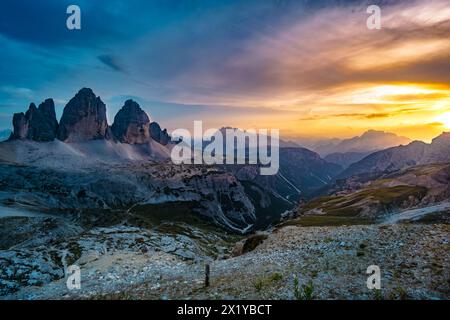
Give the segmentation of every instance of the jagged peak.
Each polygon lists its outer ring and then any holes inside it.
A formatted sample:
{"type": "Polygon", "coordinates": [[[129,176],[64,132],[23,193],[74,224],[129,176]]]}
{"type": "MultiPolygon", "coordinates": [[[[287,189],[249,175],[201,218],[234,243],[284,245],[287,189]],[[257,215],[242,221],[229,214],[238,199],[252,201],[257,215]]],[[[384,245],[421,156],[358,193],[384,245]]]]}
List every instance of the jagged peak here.
{"type": "Polygon", "coordinates": [[[86,95],[95,95],[95,94],[91,88],[84,87],[80,89],[77,94],[86,95]]]}
{"type": "Polygon", "coordinates": [[[100,139],[104,139],[108,137],[108,126],[106,114],[106,105],[94,93],[91,88],[82,88],[65,106],[60,122],[58,130],[58,137],[61,141],[72,142],[79,142],[100,139]]]}
{"type": "Polygon", "coordinates": [[[171,139],[166,129],[162,130],[160,126],[157,122],[151,122],[149,129],[151,138],[157,142],[163,145],[167,145],[171,140],[171,139]]]}
{"type": "Polygon", "coordinates": [[[148,123],[150,118],[146,112],[140,107],[139,103],[131,99],[129,99],[125,101],[124,106],[120,109],[116,115],[116,118],[119,113],[126,112],[136,115],[139,115],[145,117],[143,118],[148,118],[148,123]]]}
{"type": "Polygon", "coordinates": [[[393,137],[408,139],[410,139],[409,138],[397,135],[396,133],[386,131],[371,129],[370,129],[366,131],[358,138],[373,138],[386,136],[393,137]]]}
{"type": "Polygon", "coordinates": [[[133,106],[137,107],[141,108],[140,107],[139,103],[135,101],[132,99],[127,99],[124,104],[124,106],[133,106]]]}
{"type": "Polygon", "coordinates": [[[435,143],[443,141],[450,141],[450,132],[442,132],[440,135],[432,139],[432,144],[435,143]]]}
{"type": "Polygon", "coordinates": [[[79,90],[71,100],[76,99],[85,98],[94,100],[98,100],[99,102],[103,103],[103,102],[100,97],[101,96],[97,96],[94,91],[90,88],[84,87],[79,90]]]}
{"type": "Polygon", "coordinates": [[[55,139],[57,131],[58,125],[56,118],[54,107],[53,100],[47,99],[39,105],[39,109],[34,103],[30,103],[28,110],[24,113],[15,113],[13,117],[13,125],[14,131],[10,139],[28,139],[38,141],[51,141],[55,139]]]}
{"type": "Polygon", "coordinates": [[[49,112],[54,113],[55,111],[55,105],[53,99],[49,98],[44,101],[40,103],[38,109],[44,112],[49,112]]]}
{"type": "Polygon", "coordinates": [[[111,128],[114,137],[123,143],[136,144],[142,144],[150,141],[150,136],[149,129],[150,119],[146,112],[140,108],[139,104],[131,99],[126,100],[124,105],[117,113],[114,118],[114,122],[111,128]]]}
{"type": "Polygon", "coordinates": [[[30,103],[29,108],[29,110],[33,110],[33,111],[37,110],[37,108],[35,104],[36,103],[31,102],[33,103],[30,103]]]}

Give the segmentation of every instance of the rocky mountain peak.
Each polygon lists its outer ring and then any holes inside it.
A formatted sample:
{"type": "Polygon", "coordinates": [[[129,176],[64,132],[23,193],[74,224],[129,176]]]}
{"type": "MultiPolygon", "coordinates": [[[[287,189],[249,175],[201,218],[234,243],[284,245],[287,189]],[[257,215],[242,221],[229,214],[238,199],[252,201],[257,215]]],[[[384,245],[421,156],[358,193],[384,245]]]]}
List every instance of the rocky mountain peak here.
{"type": "Polygon", "coordinates": [[[138,103],[132,100],[127,100],[124,105],[115,116],[113,126],[112,124],[111,130],[113,134],[120,142],[132,144],[141,144],[149,141],[150,135],[149,128],[150,120],[145,111],[141,109],[138,103]]]}
{"type": "Polygon", "coordinates": [[[160,126],[157,122],[152,122],[150,125],[149,130],[150,128],[150,134],[151,138],[162,145],[167,145],[171,140],[171,139],[166,129],[162,130],[160,126]]]}
{"type": "Polygon", "coordinates": [[[359,137],[362,138],[367,138],[383,136],[394,136],[394,134],[387,132],[370,129],[366,131],[359,137]]]}
{"type": "Polygon", "coordinates": [[[89,88],[83,88],[65,105],[59,125],[56,117],[54,101],[50,98],[43,101],[38,107],[32,102],[27,112],[14,114],[13,121],[13,131],[9,139],[28,139],[36,141],[51,141],[57,138],[64,142],[84,142],[102,139],[116,139],[122,143],[135,144],[143,144],[153,140],[164,146],[170,143],[171,138],[166,129],[162,129],[158,123],[152,122],[147,114],[136,101],[129,99],[115,116],[113,125],[109,128],[106,115],[106,106],[101,99],[89,88]]]}
{"type": "Polygon", "coordinates": [[[58,127],[58,123],[56,119],[55,108],[54,103],[52,99],[47,99],[37,107],[34,103],[31,103],[27,112],[25,113],[16,113],[13,117],[13,123],[14,131],[12,135],[12,139],[28,139],[36,141],[51,141],[56,138],[58,127]]]}
{"type": "Polygon", "coordinates": [[[445,144],[450,145],[450,132],[443,132],[442,134],[436,137],[432,140],[432,144],[445,144]]]}
{"type": "Polygon", "coordinates": [[[43,114],[47,115],[52,118],[56,119],[55,107],[53,99],[49,98],[50,99],[47,99],[39,105],[39,109],[43,114]]]}
{"type": "Polygon", "coordinates": [[[35,103],[31,102],[33,103],[30,103],[29,107],[29,111],[33,112],[37,111],[37,107],[36,107],[35,103]]]}
{"type": "Polygon", "coordinates": [[[106,106],[99,97],[98,98],[90,88],[83,88],[71,99],[65,107],[63,113],[60,123],[58,133],[58,137],[61,141],[70,142],[79,142],[100,139],[104,139],[108,137],[108,126],[106,114],[106,106]]]}

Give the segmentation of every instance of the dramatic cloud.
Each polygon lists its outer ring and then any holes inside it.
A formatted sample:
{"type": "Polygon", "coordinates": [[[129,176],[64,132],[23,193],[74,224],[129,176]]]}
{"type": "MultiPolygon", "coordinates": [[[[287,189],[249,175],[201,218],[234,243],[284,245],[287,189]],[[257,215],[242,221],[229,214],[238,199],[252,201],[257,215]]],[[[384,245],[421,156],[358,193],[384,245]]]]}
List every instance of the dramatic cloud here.
{"type": "Polygon", "coordinates": [[[445,130],[444,124],[431,125],[436,117],[449,109],[450,85],[450,7],[447,0],[375,1],[381,8],[382,30],[366,29],[366,7],[374,1],[294,1],[284,0],[262,1],[202,1],[198,0],[182,1],[78,1],[82,14],[82,30],[71,32],[65,28],[67,1],[46,0],[35,4],[28,1],[18,0],[0,13],[0,39],[2,43],[0,75],[0,92],[3,108],[16,111],[21,104],[25,108],[31,100],[38,102],[50,96],[62,102],[57,107],[59,114],[67,100],[81,87],[89,86],[107,102],[110,112],[114,112],[122,105],[122,96],[136,96],[146,103],[147,111],[172,128],[185,126],[195,116],[215,126],[220,125],[278,127],[293,136],[316,135],[347,136],[370,128],[397,131],[418,137],[414,128],[422,126],[428,130],[421,137],[428,140],[439,130],[445,130]]]}
{"type": "Polygon", "coordinates": [[[116,71],[123,71],[122,67],[115,61],[114,57],[113,57],[109,55],[100,55],[99,57],[98,55],[98,59],[106,65],[116,71]]]}

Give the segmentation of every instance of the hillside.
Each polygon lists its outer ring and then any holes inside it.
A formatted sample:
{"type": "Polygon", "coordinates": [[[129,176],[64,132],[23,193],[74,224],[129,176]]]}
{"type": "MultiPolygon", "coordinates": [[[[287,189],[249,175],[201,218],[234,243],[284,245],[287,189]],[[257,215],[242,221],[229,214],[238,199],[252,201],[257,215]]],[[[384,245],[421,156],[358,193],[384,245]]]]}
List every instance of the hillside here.
{"type": "MultiPolygon", "coordinates": [[[[371,223],[385,219],[390,216],[396,215],[413,208],[422,208],[431,207],[441,203],[450,203],[450,162],[441,164],[424,165],[413,167],[382,175],[372,180],[367,180],[365,175],[357,176],[340,181],[330,188],[329,195],[318,197],[299,206],[298,211],[294,213],[295,220],[288,220],[285,224],[328,224],[337,225],[342,224],[371,223]]],[[[436,211],[442,211],[442,219],[446,220],[446,212],[450,207],[445,206],[441,208],[437,207],[429,213],[436,211]]],[[[441,217],[435,217],[438,221],[441,217]]]]}
{"type": "Polygon", "coordinates": [[[371,153],[372,152],[348,152],[340,153],[342,152],[337,152],[335,153],[331,153],[324,157],[324,159],[328,162],[333,163],[339,165],[344,169],[346,169],[352,164],[357,162],[361,160],[371,153]]]}

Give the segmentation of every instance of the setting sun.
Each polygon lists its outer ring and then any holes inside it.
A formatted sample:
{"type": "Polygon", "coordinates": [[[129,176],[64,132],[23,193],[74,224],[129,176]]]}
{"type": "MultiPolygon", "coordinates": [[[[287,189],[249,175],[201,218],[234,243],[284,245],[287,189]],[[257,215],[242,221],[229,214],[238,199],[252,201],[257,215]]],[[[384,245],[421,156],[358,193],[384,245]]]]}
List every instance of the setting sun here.
{"type": "Polygon", "coordinates": [[[436,121],[437,121],[443,124],[445,127],[450,129],[450,112],[447,112],[443,114],[436,117],[436,121]]]}

